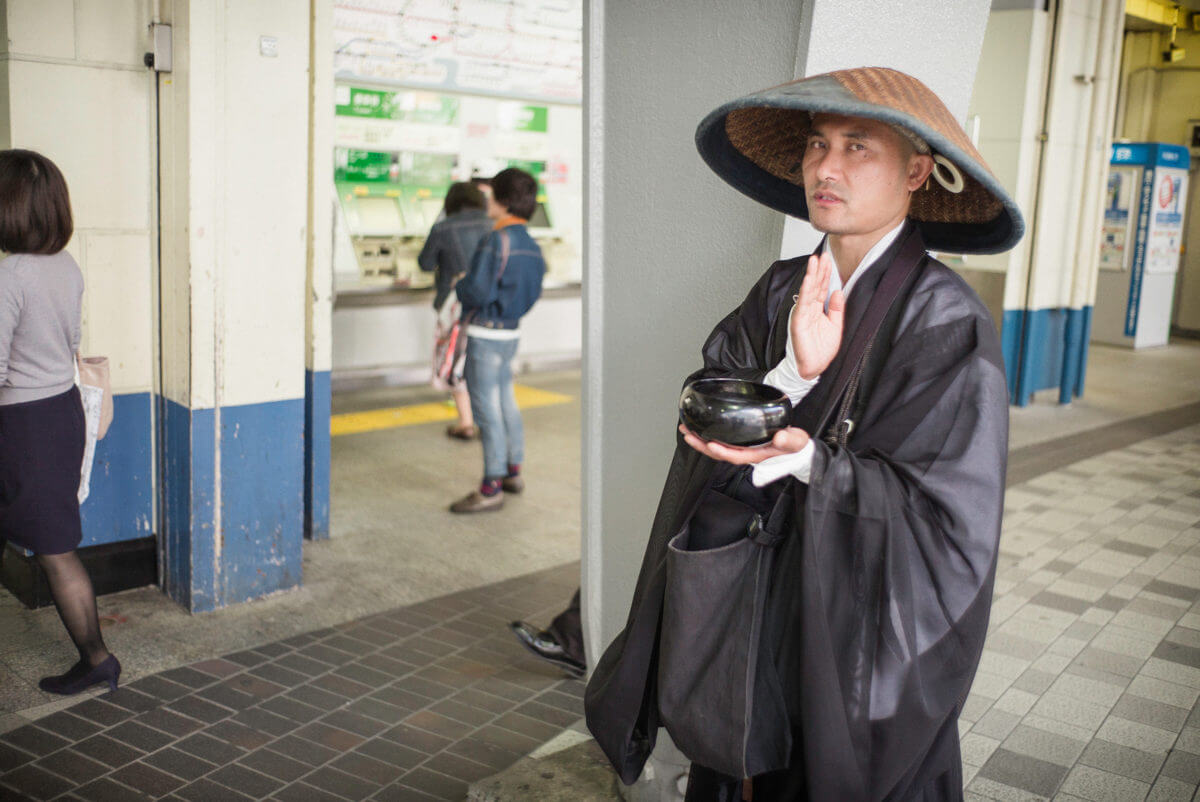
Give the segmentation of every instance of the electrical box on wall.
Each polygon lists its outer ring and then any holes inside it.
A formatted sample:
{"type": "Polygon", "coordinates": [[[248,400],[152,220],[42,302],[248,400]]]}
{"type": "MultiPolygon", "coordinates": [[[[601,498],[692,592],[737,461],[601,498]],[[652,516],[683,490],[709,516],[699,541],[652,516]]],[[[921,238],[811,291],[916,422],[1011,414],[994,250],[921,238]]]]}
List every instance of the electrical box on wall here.
{"type": "Polygon", "coordinates": [[[144,64],[157,72],[171,72],[173,68],[172,39],[171,25],[167,24],[155,23],[150,25],[150,29],[152,50],[144,54],[144,64]]]}

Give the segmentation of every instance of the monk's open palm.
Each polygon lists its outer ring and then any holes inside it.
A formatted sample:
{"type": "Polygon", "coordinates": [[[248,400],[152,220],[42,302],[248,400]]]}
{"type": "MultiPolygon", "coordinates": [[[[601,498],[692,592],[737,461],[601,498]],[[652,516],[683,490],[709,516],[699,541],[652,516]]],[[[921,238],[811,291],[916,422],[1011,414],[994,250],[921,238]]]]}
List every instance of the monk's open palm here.
{"type": "Polygon", "coordinates": [[[843,293],[838,289],[830,297],[828,292],[833,265],[830,253],[826,251],[819,256],[810,257],[807,271],[801,285],[790,324],[793,347],[800,376],[805,379],[811,379],[822,373],[837,353],[842,337],[845,302],[843,293]],[[829,297],[828,311],[824,308],[829,297]]]}

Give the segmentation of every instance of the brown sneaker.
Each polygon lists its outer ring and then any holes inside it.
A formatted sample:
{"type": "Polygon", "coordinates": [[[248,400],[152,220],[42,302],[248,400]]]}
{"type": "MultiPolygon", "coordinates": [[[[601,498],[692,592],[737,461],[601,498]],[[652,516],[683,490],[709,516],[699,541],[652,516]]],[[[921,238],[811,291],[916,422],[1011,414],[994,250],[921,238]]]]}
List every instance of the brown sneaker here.
{"type": "Polygon", "coordinates": [[[473,513],[500,510],[504,503],[504,493],[500,492],[490,496],[486,496],[476,490],[449,506],[452,513],[473,513]]]}
{"type": "Polygon", "coordinates": [[[503,478],[501,486],[504,492],[518,494],[522,492],[525,488],[525,483],[521,475],[503,478]]]}

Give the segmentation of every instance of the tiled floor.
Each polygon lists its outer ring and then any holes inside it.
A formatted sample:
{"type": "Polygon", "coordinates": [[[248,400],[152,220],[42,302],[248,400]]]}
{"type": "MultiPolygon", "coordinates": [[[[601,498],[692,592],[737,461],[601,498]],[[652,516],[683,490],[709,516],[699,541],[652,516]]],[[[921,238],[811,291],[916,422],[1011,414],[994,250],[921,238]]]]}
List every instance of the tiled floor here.
{"type": "Polygon", "coordinates": [[[990,636],[960,724],[968,799],[1192,800],[1200,782],[1200,495],[1200,426],[1195,425],[1124,448],[1094,456],[1009,488],[990,636]]]}
{"type": "Polygon", "coordinates": [[[578,581],[577,563],[533,575],[444,597],[145,677],[0,736],[0,799],[185,800],[399,800],[464,799],[469,782],[494,774],[580,719],[583,683],[563,678],[526,654],[507,630],[507,621],[531,615],[546,619],[566,604],[578,581]]]}

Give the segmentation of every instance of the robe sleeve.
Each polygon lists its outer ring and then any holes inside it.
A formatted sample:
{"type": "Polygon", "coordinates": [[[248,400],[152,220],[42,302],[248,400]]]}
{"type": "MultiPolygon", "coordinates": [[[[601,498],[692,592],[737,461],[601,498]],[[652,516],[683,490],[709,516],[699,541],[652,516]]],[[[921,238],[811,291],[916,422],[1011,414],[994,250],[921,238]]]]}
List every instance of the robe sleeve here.
{"type": "Polygon", "coordinates": [[[857,432],[845,450],[817,440],[805,502],[798,509],[797,547],[791,568],[801,573],[802,603],[795,607],[800,631],[801,727],[812,798],[880,800],[903,791],[956,716],[969,690],[985,639],[998,548],[1007,452],[1007,392],[995,328],[985,313],[968,305],[967,315],[940,300],[930,304],[893,346],[857,432]]]}

